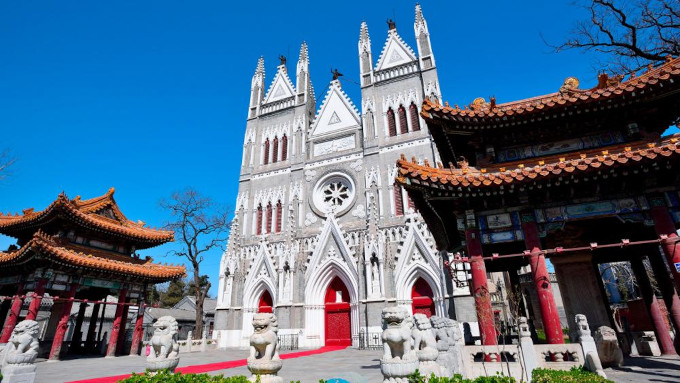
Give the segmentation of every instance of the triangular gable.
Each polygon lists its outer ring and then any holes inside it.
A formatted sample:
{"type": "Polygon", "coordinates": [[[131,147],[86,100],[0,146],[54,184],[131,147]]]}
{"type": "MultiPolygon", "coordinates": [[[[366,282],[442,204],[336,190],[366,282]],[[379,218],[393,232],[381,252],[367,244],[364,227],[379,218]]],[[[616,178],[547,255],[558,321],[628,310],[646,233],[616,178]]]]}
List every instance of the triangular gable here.
{"type": "Polygon", "coordinates": [[[311,257],[306,272],[307,277],[328,257],[340,257],[353,273],[353,277],[357,279],[357,273],[356,266],[349,247],[342,236],[342,232],[334,216],[329,215],[325,222],[322,230],[318,237],[317,243],[311,257]],[[328,248],[337,249],[338,254],[328,254],[328,248]]]}
{"type": "MultiPolygon", "coordinates": [[[[272,264],[266,247],[264,243],[261,243],[256,255],[254,259],[244,286],[249,286],[256,281],[263,278],[275,283],[277,274],[272,264]]],[[[272,296],[274,293],[272,290],[272,296]]]]}
{"type": "Polygon", "coordinates": [[[439,274],[438,262],[435,258],[433,253],[426,240],[417,227],[416,223],[412,220],[407,227],[408,228],[406,237],[398,249],[398,259],[396,271],[397,270],[401,271],[406,269],[410,261],[412,261],[416,252],[423,260],[413,260],[416,262],[423,264],[439,274]]]}
{"type": "Polygon", "coordinates": [[[268,90],[263,103],[265,104],[294,96],[295,92],[292,82],[288,76],[286,70],[280,66],[271,85],[268,90]]]}
{"type": "Polygon", "coordinates": [[[387,39],[377,63],[375,70],[378,71],[415,61],[417,59],[415,53],[403,40],[397,33],[396,30],[390,30],[387,39]]]}
{"type": "Polygon", "coordinates": [[[357,128],[361,127],[359,114],[355,106],[343,90],[341,89],[340,84],[337,80],[333,80],[318,112],[312,125],[312,136],[324,135],[350,128],[357,128]]]}

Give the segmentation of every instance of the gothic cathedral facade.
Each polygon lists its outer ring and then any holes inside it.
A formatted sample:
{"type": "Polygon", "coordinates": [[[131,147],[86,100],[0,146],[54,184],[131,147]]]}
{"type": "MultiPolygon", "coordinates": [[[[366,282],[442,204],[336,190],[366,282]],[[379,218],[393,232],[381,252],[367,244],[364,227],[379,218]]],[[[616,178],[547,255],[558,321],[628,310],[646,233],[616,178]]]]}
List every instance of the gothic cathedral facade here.
{"type": "Polygon", "coordinates": [[[381,308],[391,305],[405,305],[418,312],[476,322],[468,285],[468,272],[463,269],[450,271],[444,264],[451,255],[436,250],[432,237],[418,213],[414,211],[404,190],[394,185],[397,158],[403,153],[409,158],[437,160],[437,153],[427,127],[420,116],[420,106],[425,98],[441,100],[437,68],[426,21],[420,7],[416,4],[414,28],[417,46],[415,51],[400,37],[394,23],[390,22],[386,41],[375,64],[367,24],[362,22],[358,45],[361,85],[361,113],[343,90],[336,75],[318,108],[310,78],[308,47],[303,42],[296,67],[295,82],[290,77],[283,56],[270,86],[265,90],[264,60],[260,58],[252,82],[235,216],[228,245],[220,264],[219,289],[214,336],[220,348],[245,346],[252,331],[252,315],[257,312],[273,312],[278,316],[279,334],[298,336],[299,347],[317,347],[325,345],[358,345],[361,335],[381,331],[381,308]]]}

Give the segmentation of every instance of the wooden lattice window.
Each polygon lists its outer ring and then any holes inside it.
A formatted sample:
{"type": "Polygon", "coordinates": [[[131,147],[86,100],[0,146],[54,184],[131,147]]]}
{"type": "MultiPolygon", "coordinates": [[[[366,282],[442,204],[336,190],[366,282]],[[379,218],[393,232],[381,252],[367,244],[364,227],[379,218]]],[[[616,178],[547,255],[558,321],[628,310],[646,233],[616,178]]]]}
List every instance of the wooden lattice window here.
{"type": "Polygon", "coordinates": [[[278,154],[279,142],[278,137],[275,137],[273,141],[272,159],[272,163],[276,163],[278,160],[278,154]]]}
{"type": "Polygon", "coordinates": [[[282,229],[282,205],[281,201],[278,201],[276,205],[276,228],[275,233],[280,233],[282,229]]]}
{"type": "Polygon", "coordinates": [[[288,148],[288,140],[286,135],[283,135],[281,142],[282,149],[281,160],[281,161],[285,161],[287,160],[288,148]]]}
{"type": "Polygon", "coordinates": [[[266,233],[269,234],[271,233],[272,225],[272,214],[273,210],[270,202],[267,206],[266,211],[266,233]]]}
{"type": "Polygon", "coordinates": [[[262,232],[262,222],[263,214],[262,205],[259,205],[257,209],[256,218],[256,234],[261,236],[262,232]]]}
{"type": "Polygon", "coordinates": [[[397,135],[396,124],[394,112],[390,107],[387,112],[387,120],[388,126],[389,136],[392,137],[397,135]]]}
{"type": "Polygon", "coordinates": [[[408,133],[408,125],[406,111],[404,107],[400,106],[398,110],[399,117],[400,131],[401,134],[405,134],[408,133]]]}
{"type": "Polygon", "coordinates": [[[264,144],[264,157],[263,164],[265,164],[265,165],[269,163],[269,158],[270,144],[269,139],[266,139],[265,143],[264,144]]]}
{"type": "Polygon", "coordinates": [[[398,216],[403,216],[404,214],[404,210],[402,193],[402,189],[399,185],[394,185],[393,189],[394,193],[395,211],[395,215],[398,216]]]}
{"type": "Polygon", "coordinates": [[[412,131],[418,131],[420,130],[419,119],[418,110],[417,106],[413,103],[412,102],[409,108],[411,120],[412,131]]]}

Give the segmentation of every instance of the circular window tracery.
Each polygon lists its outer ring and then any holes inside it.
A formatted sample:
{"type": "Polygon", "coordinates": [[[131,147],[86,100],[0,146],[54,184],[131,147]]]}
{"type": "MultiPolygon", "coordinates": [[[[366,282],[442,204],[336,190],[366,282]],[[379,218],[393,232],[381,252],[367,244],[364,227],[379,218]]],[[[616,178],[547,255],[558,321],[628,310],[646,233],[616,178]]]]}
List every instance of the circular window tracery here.
{"type": "Polygon", "coordinates": [[[337,215],[345,213],[351,206],[354,200],[355,194],[354,182],[347,176],[341,173],[332,173],[318,181],[314,191],[313,197],[314,207],[321,213],[325,214],[332,212],[337,215]]]}

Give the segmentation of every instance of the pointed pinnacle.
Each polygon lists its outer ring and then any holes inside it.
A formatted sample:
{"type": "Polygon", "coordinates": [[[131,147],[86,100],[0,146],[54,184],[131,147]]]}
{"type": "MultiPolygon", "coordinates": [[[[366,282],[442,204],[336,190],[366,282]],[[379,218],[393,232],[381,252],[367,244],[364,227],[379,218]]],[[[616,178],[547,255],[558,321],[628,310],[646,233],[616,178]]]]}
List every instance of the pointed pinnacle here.
{"type": "Polygon", "coordinates": [[[360,34],[360,40],[362,41],[366,40],[370,41],[370,40],[367,24],[365,21],[361,23],[360,34]]]}
{"type": "Polygon", "coordinates": [[[258,61],[257,65],[255,74],[263,74],[264,72],[264,59],[262,55],[258,60],[258,61]]]}
{"type": "Polygon", "coordinates": [[[419,3],[416,3],[415,10],[415,22],[418,23],[422,23],[425,21],[423,16],[421,7],[419,3]]]}
{"type": "Polygon", "coordinates": [[[300,49],[299,57],[299,61],[307,61],[308,59],[308,48],[307,43],[303,41],[303,42],[300,49]]]}

